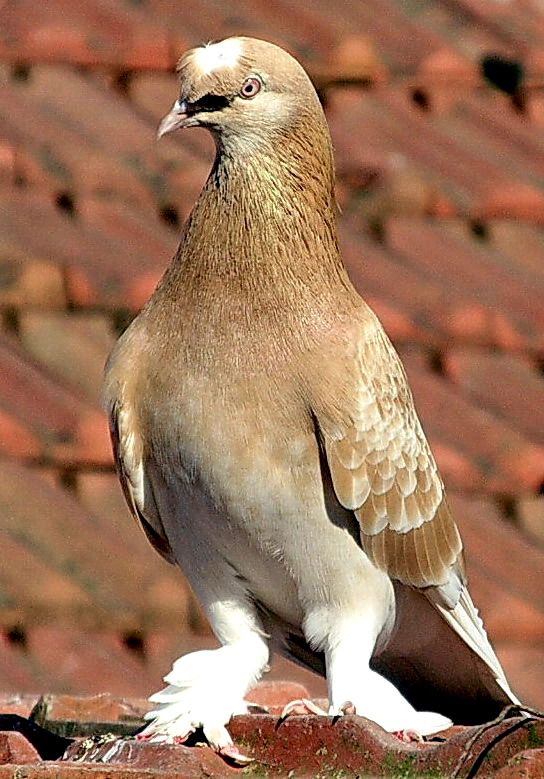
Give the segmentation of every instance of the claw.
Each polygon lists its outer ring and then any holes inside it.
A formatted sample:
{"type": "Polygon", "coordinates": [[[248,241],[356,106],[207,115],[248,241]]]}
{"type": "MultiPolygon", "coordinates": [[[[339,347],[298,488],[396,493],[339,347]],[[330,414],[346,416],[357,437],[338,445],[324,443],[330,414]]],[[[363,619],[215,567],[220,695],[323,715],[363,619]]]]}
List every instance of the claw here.
{"type": "Polygon", "coordinates": [[[248,713],[253,714],[268,714],[270,710],[269,711],[269,707],[262,705],[250,702],[246,705],[248,706],[248,713]]]}
{"type": "Polygon", "coordinates": [[[239,765],[244,766],[254,761],[254,758],[244,755],[235,744],[229,744],[215,750],[220,756],[239,765]]]}
{"type": "Polygon", "coordinates": [[[417,731],[413,730],[406,729],[406,730],[395,731],[391,734],[404,743],[423,742],[423,737],[417,731]]]}
{"type": "Polygon", "coordinates": [[[356,707],[351,701],[347,701],[340,706],[336,713],[333,713],[333,724],[335,724],[341,716],[356,715],[356,707]]]}
{"type": "Polygon", "coordinates": [[[327,716],[325,711],[324,711],[309,699],[297,699],[290,702],[284,706],[279,718],[279,724],[280,724],[291,715],[308,715],[327,716]]]}

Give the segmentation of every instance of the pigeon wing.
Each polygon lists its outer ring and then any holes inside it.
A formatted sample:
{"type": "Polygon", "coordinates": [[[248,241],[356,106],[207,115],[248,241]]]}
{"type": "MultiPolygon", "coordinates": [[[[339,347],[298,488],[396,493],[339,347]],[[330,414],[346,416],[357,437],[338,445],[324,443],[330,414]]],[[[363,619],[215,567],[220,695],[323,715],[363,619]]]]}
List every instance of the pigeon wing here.
{"type": "Polygon", "coordinates": [[[145,471],[143,447],[134,420],[129,408],[117,401],[112,404],[109,414],[109,424],[115,463],[125,498],[130,511],[142,528],[149,541],[159,554],[170,563],[175,563],[173,553],[164,531],[157,506],[153,496],[153,486],[145,471]]]}
{"type": "Polygon", "coordinates": [[[317,419],[336,496],[344,507],[353,511],[358,521],[361,547],[374,564],[395,580],[422,592],[451,627],[485,663],[510,698],[515,701],[466,587],[461,538],[447,503],[443,483],[417,414],[404,369],[396,352],[376,317],[369,310],[365,326],[361,329],[354,345],[354,356],[347,370],[348,386],[342,394],[349,413],[337,403],[329,404],[324,426],[317,419]]]}

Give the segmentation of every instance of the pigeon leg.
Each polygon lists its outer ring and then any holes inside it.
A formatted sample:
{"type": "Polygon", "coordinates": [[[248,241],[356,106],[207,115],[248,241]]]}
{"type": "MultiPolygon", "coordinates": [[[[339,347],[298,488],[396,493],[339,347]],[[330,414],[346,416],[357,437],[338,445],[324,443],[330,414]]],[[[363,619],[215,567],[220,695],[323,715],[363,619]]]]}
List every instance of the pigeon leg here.
{"type": "Polygon", "coordinates": [[[410,734],[412,738],[433,734],[447,728],[452,724],[450,720],[438,713],[417,711],[403,696],[394,685],[369,667],[374,641],[370,641],[370,630],[365,634],[363,623],[353,629],[354,625],[342,635],[336,637],[334,644],[325,651],[330,705],[329,714],[335,716],[355,710],[357,714],[372,720],[389,732],[410,734]],[[348,709],[346,701],[350,704],[348,709]]]}
{"type": "MultiPolygon", "coordinates": [[[[139,738],[158,742],[181,743],[198,728],[202,728],[206,740],[220,754],[239,763],[247,762],[246,758],[236,750],[226,726],[233,715],[246,713],[251,704],[244,700],[245,694],[255,683],[266,669],[269,653],[267,641],[262,632],[252,629],[241,629],[245,616],[240,608],[238,623],[230,634],[230,641],[218,649],[193,652],[182,657],[174,662],[172,671],[164,678],[168,685],[165,689],[152,695],[149,700],[156,706],[145,717],[148,721],[146,728],[139,734],[139,738]]],[[[236,613],[231,604],[224,610],[221,628],[224,637],[228,635],[224,621],[236,613]]]]}

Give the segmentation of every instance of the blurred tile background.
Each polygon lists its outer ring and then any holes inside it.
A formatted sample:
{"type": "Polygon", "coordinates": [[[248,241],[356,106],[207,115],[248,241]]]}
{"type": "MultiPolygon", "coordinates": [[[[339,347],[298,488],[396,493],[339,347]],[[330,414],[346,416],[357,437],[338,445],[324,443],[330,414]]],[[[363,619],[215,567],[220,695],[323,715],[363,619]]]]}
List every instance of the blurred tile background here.
{"type": "MultiPolygon", "coordinates": [[[[354,282],[380,316],[406,363],[421,417],[444,476],[466,544],[471,588],[514,687],[526,701],[544,708],[544,11],[538,0],[392,0],[338,1],[252,0],[89,0],[7,1],[0,3],[0,550],[0,691],[109,693],[144,696],[157,688],[171,661],[184,651],[213,641],[182,575],[158,558],[129,517],[113,469],[106,426],[99,399],[103,363],[115,339],[151,293],[175,249],[180,227],[204,182],[213,157],[212,140],[196,129],[155,142],[155,126],[176,97],[175,61],[187,47],[232,34],[256,35],[286,46],[308,69],[323,101],[335,143],[343,250],[354,282]]],[[[316,692],[321,684],[279,662],[272,674],[300,678],[316,692]]]]}

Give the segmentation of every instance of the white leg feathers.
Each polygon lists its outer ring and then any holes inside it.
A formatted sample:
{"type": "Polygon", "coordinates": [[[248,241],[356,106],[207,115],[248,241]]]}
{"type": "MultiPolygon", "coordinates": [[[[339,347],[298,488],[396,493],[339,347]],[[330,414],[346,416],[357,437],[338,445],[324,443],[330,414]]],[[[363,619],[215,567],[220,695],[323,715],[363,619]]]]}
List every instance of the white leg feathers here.
{"type": "Polygon", "coordinates": [[[335,716],[346,712],[346,702],[352,704],[347,709],[374,721],[387,731],[394,733],[408,733],[420,736],[430,735],[448,728],[452,723],[450,719],[438,713],[417,711],[404,697],[393,684],[370,668],[369,664],[376,640],[377,631],[375,615],[367,612],[352,615],[348,620],[337,621],[333,629],[329,631],[325,652],[330,707],[329,714],[335,716]]]}
{"type": "Polygon", "coordinates": [[[200,651],[186,655],[175,661],[172,670],[165,678],[169,686],[149,698],[157,706],[145,716],[149,723],[139,736],[149,740],[181,743],[200,726],[203,730],[205,738],[216,750],[223,750],[233,743],[225,726],[233,715],[247,712],[247,706],[244,696],[260,677],[267,665],[269,654],[266,640],[258,633],[252,633],[243,638],[217,649],[200,651]]]}

